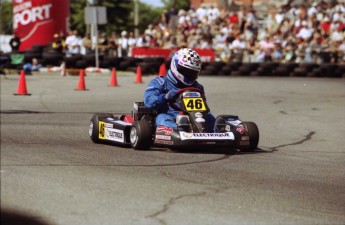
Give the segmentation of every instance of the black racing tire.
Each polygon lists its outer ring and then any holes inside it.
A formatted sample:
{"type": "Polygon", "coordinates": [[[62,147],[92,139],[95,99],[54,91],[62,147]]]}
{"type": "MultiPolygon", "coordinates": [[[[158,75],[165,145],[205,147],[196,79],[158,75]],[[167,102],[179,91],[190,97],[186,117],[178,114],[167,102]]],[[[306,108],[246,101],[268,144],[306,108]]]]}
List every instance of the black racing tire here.
{"type": "Polygon", "coordinates": [[[152,140],[153,129],[151,124],[148,121],[144,120],[138,120],[140,121],[135,121],[132,126],[130,132],[130,140],[132,147],[136,150],[148,150],[151,146],[153,141],[152,140]]]}
{"type": "Polygon", "coordinates": [[[91,139],[94,143],[99,143],[101,142],[99,138],[99,132],[100,134],[99,125],[99,120],[102,118],[115,118],[113,114],[109,113],[98,113],[94,114],[90,121],[89,131],[89,135],[91,139]]]}
{"type": "Polygon", "coordinates": [[[246,130],[247,134],[249,137],[249,145],[244,146],[240,146],[240,150],[246,152],[251,152],[256,150],[258,146],[259,140],[259,130],[257,126],[254,122],[242,122],[241,124],[243,125],[246,130]]]}

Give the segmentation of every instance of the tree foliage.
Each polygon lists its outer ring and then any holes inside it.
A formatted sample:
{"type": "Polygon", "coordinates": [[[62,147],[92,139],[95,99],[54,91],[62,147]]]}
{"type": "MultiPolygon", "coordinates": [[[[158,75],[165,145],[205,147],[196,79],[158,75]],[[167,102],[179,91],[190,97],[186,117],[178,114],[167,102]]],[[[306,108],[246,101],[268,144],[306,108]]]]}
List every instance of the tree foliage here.
{"type": "MultiPolygon", "coordinates": [[[[133,31],[135,30],[134,21],[134,0],[97,0],[97,6],[106,6],[108,24],[104,25],[99,25],[99,31],[108,33],[115,32],[119,34],[122,30],[133,31]]],[[[148,25],[159,21],[164,10],[169,10],[174,4],[176,9],[189,9],[189,0],[162,0],[164,7],[162,8],[156,8],[150,5],[145,4],[139,1],[139,21],[138,28],[141,34],[146,29],[148,25]]],[[[84,10],[87,5],[86,0],[70,0],[70,30],[78,30],[79,34],[83,34],[87,31],[87,27],[84,22],[84,10]]],[[[12,33],[12,23],[13,19],[12,6],[12,1],[5,1],[3,0],[1,6],[1,17],[2,21],[1,28],[1,33],[5,33],[9,34],[12,33]]]]}
{"type": "Polygon", "coordinates": [[[12,34],[13,18],[12,2],[6,1],[2,1],[1,5],[0,6],[1,27],[1,34],[12,34]]]}

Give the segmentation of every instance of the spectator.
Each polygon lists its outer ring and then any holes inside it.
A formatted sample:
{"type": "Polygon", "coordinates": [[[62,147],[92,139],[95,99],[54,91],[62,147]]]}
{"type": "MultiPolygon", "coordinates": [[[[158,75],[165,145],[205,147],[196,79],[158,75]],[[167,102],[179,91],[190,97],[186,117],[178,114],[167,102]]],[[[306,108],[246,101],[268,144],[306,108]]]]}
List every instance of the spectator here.
{"type": "Polygon", "coordinates": [[[67,55],[73,55],[80,54],[81,52],[81,39],[78,35],[78,33],[75,29],[74,31],[70,32],[68,37],[66,39],[67,52],[66,50],[67,55]]]}
{"type": "Polygon", "coordinates": [[[38,71],[41,67],[42,69],[42,65],[37,62],[39,61],[35,58],[33,58],[31,63],[27,63],[23,65],[23,69],[25,72],[25,74],[31,74],[32,71],[38,71]]]}
{"type": "Polygon", "coordinates": [[[117,37],[115,32],[112,32],[110,37],[109,38],[108,42],[109,44],[109,49],[108,54],[109,56],[114,57],[118,56],[118,42],[117,37]]]}
{"type": "Polygon", "coordinates": [[[100,54],[104,55],[108,55],[108,48],[109,46],[107,33],[106,32],[102,32],[100,35],[98,46],[100,51],[100,54]]]}
{"type": "Polygon", "coordinates": [[[309,40],[312,36],[313,32],[313,29],[309,27],[308,28],[308,23],[305,21],[303,21],[301,25],[301,28],[297,34],[296,37],[301,38],[305,41],[309,40]]]}
{"type": "Polygon", "coordinates": [[[127,31],[122,31],[121,33],[121,37],[118,42],[119,44],[120,51],[119,51],[121,55],[121,57],[126,57],[128,55],[129,47],[127,35],[127,31]]]}
{"type": "Polygon", "coordinates": [[[54,39],[51,46],[56,52],[63,53],[65,52],[66,45],[64,40],[60,37],[60,35],[56,33],[55,35],[54,33],[54,39]]]}
{"type": "Polygon", "coordinates": [[[19,51],[19,46],[20,48],[21,41],[17,34],[15,32],[14,35],[10,40],[9,43],[12,49],[12,52],[16,52],[19,51]]]}
{"type": "Polygon", "coordinates": [[[92,53],[92,42],[90,33],[86,33],[82,40],[82,42],[83,54],[87,55],[92,53]]]}
{"type": "Polygon", "coordinates": [[[273,42],[271,36],[267,35],[264,39],[259,42],[259,48],[261,49],[260,60],[259,58],[260,62],[262,60],[266,62],[271,61],[272,61],[272,54],[275,47],[273,42]]]}

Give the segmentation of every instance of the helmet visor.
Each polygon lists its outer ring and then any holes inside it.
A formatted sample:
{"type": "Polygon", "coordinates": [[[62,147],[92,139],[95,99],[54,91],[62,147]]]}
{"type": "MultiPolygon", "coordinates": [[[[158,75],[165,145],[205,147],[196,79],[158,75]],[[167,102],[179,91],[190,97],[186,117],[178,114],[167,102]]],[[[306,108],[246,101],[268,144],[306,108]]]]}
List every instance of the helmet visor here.
{"type": "Polygon", "coordinates": [[[186,78],[186,81],[195,81],[198,77],[200,71],[195,70],[179,65],[177,65],[177,71],[181,74],[186,78]]]}

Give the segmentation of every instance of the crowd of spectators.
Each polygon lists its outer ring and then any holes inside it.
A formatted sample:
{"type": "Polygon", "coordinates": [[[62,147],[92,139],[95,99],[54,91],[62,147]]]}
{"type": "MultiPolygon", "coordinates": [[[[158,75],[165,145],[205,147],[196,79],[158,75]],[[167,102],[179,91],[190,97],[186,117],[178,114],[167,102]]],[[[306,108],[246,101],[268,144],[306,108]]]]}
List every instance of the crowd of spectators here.
{"type": "MultiPolygon", "coordinates": [[[[188,10],[181,10],[177,11],[173,8],[163,13],[161,17],[154,21],[147,28],[139,37],[134,37],[134,32],[122,31],[119,38],[116,33],[100,33],[98,41],[101,54],[112,56],[131,56],[131,48],[137,47],[179,48],[184,47],[204,49],[215,49],[217,61],[226,61],[265,62],[269,61],[280,62],[305,62],[309,63],[338,62],[345,62],[345,3],[340,3],[333,5],[321,1],[306,5],[286,5],[279,7],[269,7],[265,14],[258,15],[257,11],[252,8],[241,8],[237,10],[220,10],[213,5],[202,4],[200,8],[196,9],[192,7],[188,10]]],[[[94,50],[90,34],[86,34],[81,38],[76,31],[71,31],[66,38],[61,34],[56,34],[55,40],[52,44],[53,48],[66,54],[89,54],[94,50]]]]}

